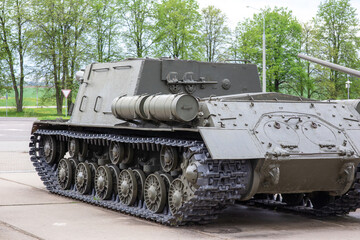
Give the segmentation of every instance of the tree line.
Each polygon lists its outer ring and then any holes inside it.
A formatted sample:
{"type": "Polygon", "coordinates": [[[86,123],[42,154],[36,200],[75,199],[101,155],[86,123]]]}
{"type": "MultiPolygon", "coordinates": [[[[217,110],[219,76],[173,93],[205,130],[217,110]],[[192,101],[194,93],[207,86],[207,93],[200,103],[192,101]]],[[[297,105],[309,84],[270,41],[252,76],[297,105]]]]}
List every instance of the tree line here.
{"type": "MultiPolygon", "coordinates": [[[[196,0],[7,0],[0,0],[0,91],[10,87],[14,90],[17,111],[22,111],[24,82],[36,79],[54,88],[58,113],[61,114],[63,102],[62,89],[66,88],[76,90],[75,72],[85,65],[94,62],[115,61],[131,57],[157,57],[168,56],[180,59],[188,59],[212,62],[223,62],[227,60],[246,59],[257,65],[262,72],[262,45],[263,23],[265,19],[267,91],[274,91],[292,94],[310,98],[323,99],[346,98],[345,82],[350,78],[345,74],[322,67],[299,59],[296,55],[300,52],[352,68],[359,68],[360,64],[358,56],[360,48],[359,23],[355,10],[350,4],[350,0],[326,0],[319,5],[316,16],[310,22],[302,23],[286,8],[264,8],[252,17],[239,22],[235,30],[228,28],[226,15],[212,5],[200,10],[196,0]]],[[[351,79],[351,98],[359,97],[360,84],[358,79],[351,79]]],[[[68,104],[74,100],[70,94],[68,104]]]]}

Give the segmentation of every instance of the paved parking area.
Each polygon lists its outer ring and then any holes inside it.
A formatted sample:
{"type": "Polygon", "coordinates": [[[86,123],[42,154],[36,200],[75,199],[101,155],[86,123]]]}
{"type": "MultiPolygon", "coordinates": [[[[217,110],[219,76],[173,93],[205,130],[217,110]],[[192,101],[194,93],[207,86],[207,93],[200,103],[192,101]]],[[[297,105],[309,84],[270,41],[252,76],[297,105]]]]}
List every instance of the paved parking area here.
{"type": "Polygon", "coordinates": [[[287,213],[266,210],[238,205],[225,210],[218,220],[207,225],[197,225],[181,227],[168,227],[134,217],[69,199],[48,193],[45,189],[36,173],[34,172],[27,153],[31,126],[33,119],[22,119],[0,118],[0,239],[22,240],[35,239],[63,240],[68,239],[160,239],[249,239],[351,239],[359,239],[360,233],[360,211],[341,217],[333,217],[325,219],[319,219],[287,213]]]}

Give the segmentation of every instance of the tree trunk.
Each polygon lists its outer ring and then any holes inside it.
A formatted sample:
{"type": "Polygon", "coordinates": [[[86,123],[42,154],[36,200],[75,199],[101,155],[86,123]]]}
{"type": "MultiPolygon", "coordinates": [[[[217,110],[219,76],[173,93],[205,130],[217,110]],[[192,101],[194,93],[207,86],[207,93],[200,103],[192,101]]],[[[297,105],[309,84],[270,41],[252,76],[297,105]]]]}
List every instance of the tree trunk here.
{"type": "Polygon", "coordinates": [[[280,87],[279,80],[277,79],[275,79],[274,87],[275,89],[274,88],[275,92],[279,92],[279,85],[280,87]]]}
{"type": "Polygon", "coordinates": [[[11,52],[7,38],[8,37],[8,33],[6,30],[6,26],[5,19],[0,15],[1,28],[3,36],[1,38],[3,47],[4,47],[7,58],[6,60],[10,69],[10,75],[12,83],[12,86],[14,90],[15,99],[17,112],[22,112],[22,98],[20,103],[20,101],[17,83],[15,73],[14,66],[13,53],[11,52]]]}
{"type": "Polygon", "coordinates": [[[62,115],[62,105],[61,88],[58,79],[58,69],[56,55],[54,50],[52,50],[52,59],[53,71],[53,75],[55,87],[55,92],[57,111],[57,115],[62,115]]]}
{"type": "Polygon", "coordinates": [[[18,112],[22,112],[23,108],[23,88],[25,75],[24,74],[24,58],[22,32],[22,24],[20,14],[20,8],[18,0],[17,2],[17,10],[18,18],[17,16],[18,35],[18,52],[19,56],[20,72],[20,82],[19,80],[20,96],[19,103],[17,106],[17,110],[18,112]]]}

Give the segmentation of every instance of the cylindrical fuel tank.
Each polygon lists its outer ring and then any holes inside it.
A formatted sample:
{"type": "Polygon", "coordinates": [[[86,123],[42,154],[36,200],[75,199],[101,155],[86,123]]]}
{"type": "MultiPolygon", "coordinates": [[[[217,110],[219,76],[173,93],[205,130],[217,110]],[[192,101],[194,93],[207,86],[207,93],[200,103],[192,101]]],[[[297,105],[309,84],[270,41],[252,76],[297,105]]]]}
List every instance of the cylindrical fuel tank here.
{"type": "Polygon", "coordinates": [[[144,117],[143,107],[144,101],[150,96],[146,95],[143,95],[139,96],[124,96],[115,98],[112,103],[111,108],[112,112],[114,116],[120,119],[128,120],[135,119],[139,117],[144,117]]]}
{"type": "Polygon", "coordinates": [[[183,94],[169,94],[167,95],[159,95],[129,96],[119,97],[113,100],[111,108],[114,116],[120,119],[128,120],[140,118],[149,120],[166,121],[182,121],[187,122],[193,120],[197,116],[199,109],[199,105],[197,99],[191,95],[183,94]]]}
{"type": "Polygon", "coordinates": [[[157,95],[151,96],[147,98],[144,104],[144,110],[147,119],[155,119],[161,121],[171,121],[176,120],[183,121],[187,122],[193,120],[197,116],[199,109],[198,101],[193,96],[185,94],[174,95],[173,93],[169,95],[157,95]]]}

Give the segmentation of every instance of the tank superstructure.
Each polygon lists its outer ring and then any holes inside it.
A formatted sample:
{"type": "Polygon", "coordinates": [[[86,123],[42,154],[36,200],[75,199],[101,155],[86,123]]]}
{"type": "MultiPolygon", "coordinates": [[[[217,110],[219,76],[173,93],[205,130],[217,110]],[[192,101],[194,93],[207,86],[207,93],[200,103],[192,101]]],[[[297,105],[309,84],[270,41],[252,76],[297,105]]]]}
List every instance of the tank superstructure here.
{"type": "Polygon", "coordinates": [[[286,208],[322,215],[344,214],[357,209],[360,205],[360,142],[360,116],[357,108],[359,101],[345,102],[324,102],[276,93],[261,93],[260,84],[256,66],[252,64],[208,63],[192,61],[161,59],[136,59],[113,63],[92,64],[88,66],[83,74],[77,74],[81,83],[70,121],[36,121],[33,126],[30,155],[35,167],[49,191],[165,224],[184,224],[188,222],[207,222],[215,218],[221,209],[237,201],[255,204],[277,204],[286,208]],[[272,197],[281,195],[281,202],[272,197]]]}
{"type": "Polygon", "coordinates": [[[254,92],[261,92],[259,79],[255,65],[247,64],[205,63],[206,62],[186,61],[165,59],[161,60],[151,59],[136,59],[113,63],[101,63],[89,65],[86,69],[81,80],[81,84],[70,123],[75,124],[96,124],[113,125],[119,123],[118,120],[111,115],[111,104],[114,99],[121,96],[132,96],[148,94],[176,94],[182,92],[190,94],[197,97],[208,97],[211,95],[223,95],[254,92]]]}

